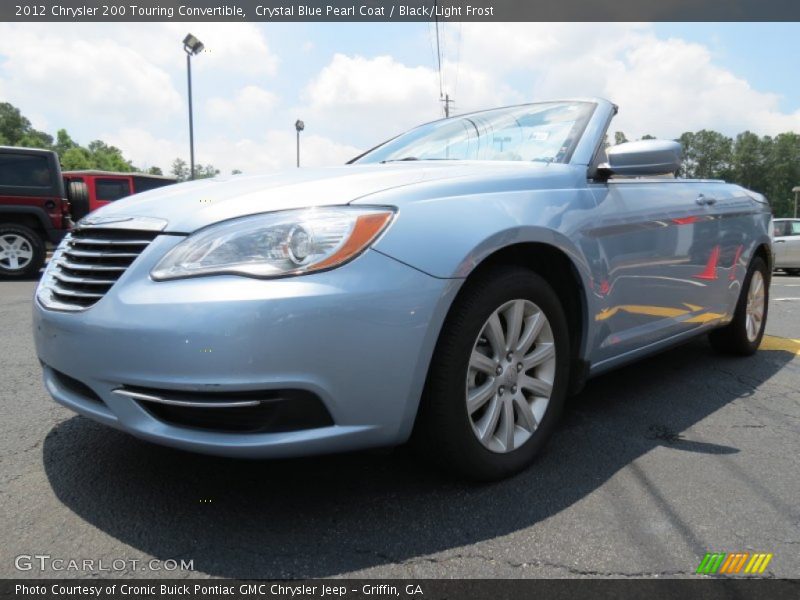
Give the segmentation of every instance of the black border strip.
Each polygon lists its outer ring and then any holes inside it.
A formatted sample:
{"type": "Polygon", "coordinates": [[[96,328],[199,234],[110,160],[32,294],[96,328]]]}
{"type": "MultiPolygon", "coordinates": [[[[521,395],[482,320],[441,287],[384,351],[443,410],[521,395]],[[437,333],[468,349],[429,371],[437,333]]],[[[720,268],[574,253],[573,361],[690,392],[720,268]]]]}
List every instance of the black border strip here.
{"type": "Polygon", "coordinates": [[[708,579],[699,577],[686,579],[492,579],[459,579],[441,580],[419,579],[353,579],[289,581],[265,580],[101,579],[0,580],[0,597],[72,600],[91,598],[110,600],[160,600],[166,598],[180,598],[184,600],[233,600],[252,599],[293,600],[441,600],[456,598],[460,600],[520,600],[528,598],[545,598],[549,600],[618,600],[629,598],[654,600],[669,599],[738,599],[793,600],[800,595],[800,580],[762,579],[735,577],[708,579]],[[124,586],[139,588],[137,593],[124,593],[124,586]],[[295,594],[290,593],[287,588],[294,588],[295,594]]]}
{"type": "Polygon", "coordinates": [[[321,0],[10,0],[0,2],[0,21],[19,22],[147,22],[170,21],[295,22],[362,22],[461,21],[538,22],[626,22],[649,21],[688,22],[757,22],[800,21],[800,1],[793,0],[321,0]]]}

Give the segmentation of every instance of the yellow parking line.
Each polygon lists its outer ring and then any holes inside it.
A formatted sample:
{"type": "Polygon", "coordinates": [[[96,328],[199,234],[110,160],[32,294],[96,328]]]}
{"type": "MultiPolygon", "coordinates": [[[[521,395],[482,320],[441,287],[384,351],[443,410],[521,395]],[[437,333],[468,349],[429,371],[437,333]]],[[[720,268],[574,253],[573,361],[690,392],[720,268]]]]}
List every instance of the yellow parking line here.
{"type": "Polygon", "coordinates": [[[800,339],[783,338],[775,336],[765,335],[762,340],[760,347],[761,350],[784,351],[792,353],[796,355],[800,355],[800,339]]]}

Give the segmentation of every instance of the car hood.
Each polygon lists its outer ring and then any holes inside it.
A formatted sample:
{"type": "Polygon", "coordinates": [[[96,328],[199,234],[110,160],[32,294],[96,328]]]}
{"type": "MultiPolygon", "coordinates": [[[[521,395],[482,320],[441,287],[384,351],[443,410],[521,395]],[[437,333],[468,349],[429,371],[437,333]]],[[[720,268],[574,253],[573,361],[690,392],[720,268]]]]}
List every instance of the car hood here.
{"type": "Polygon", "coordinates": [[[133,217],[143,217],[166,221],[165,232],[189,233],[207,225],[233,218],[267,212],[317,206],[342,205],[358,200],[369,203],[369,196],[395,188],[454,179],[500,176],[504,173],[544,169],[544,165],[526,163],[426,162],[361,165],[348,165],[337,167],[314,169],[295,169],[263,175],[220,177],[168,186],[128,197],[94,211],[87,219],[108,221],[133,217]]]}

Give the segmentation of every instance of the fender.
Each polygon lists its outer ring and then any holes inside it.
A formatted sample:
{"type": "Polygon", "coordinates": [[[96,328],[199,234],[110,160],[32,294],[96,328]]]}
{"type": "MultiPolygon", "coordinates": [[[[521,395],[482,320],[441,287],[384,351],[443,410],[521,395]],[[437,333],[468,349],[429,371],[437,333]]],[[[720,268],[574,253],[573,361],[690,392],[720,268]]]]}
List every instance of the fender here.
{"type": "MultiPolygon", "coordinates": [[[[592,253],[597,246],[582,242],[583,231],[590,228],[596,203],[585,183],[585,170],[563,165],[552,165],[545,177],[538,171],[535,183],[528,176],[506,191],[490,193],[464,193],[471,187],[468,181],[450,182],[408,187],[368,196],[355,202],[367,204],[388,204],[398,206],[396,221],[404,221],[404,227],[395,222],[374,245],[373,249],[437,278],[463,280],[487,257],[509,246],[527,243],[538,243],[550,246],[565,254],[573,265],[585,292],[581,302],[589,315],[601,310],[600,299],[589,292],[594,288],[591,269],[592,253]],[[440,193],[443,185],[458,187],[459,194],[428,201],[440,193]],[[546,189],[518,189],[532,184],[546,184],[546,189]],[[431,252],[429,241],[435,239],[436,252],[431,252]],[[475,219],[475,214],[482,214],[482,219],[475,219]],[[493,205],[493,210],[487,210],[487,205],[493,205]]],[[[583,358],[591,346],[594,324],[589,322],[580,353],[583,358]]]]}
{"type": "Polygon", "coordinates": [[[0,205],[0,215],[7,214],[18,214],[33,215],[38,221],[42,228],[46,231],[54,229],[47,213],[44,209],[38,206],[12,205],[0,205]]]}

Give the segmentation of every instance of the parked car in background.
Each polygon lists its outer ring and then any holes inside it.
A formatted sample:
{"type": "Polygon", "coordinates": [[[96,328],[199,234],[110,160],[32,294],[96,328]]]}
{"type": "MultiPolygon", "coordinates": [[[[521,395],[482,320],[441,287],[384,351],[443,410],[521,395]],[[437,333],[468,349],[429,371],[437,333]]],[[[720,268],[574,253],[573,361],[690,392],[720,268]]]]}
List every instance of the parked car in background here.
{"type": "Polygon", "coordinates": [[[48,241],[56,245],[71,228],[73,223],[92,211],[119,199],[138,193],[176,183],[175,178],[139,173],[122,173],[92,170],[82,171],[61,171],[58,156],[54,151],[14,147],[0,147],[0,277],[26,277],[38,273],[45,261],[48,241]]]}
{"type": "Polygon", "coordinates": [[[605,150],[604,139],[617,107],[604,99],[537,103],[461,115],[418,127],[339,167],[196,181],[118,201],[84,218],[58,248],[36,291],[33,330],[47,390],[58,402],[90,418],[153,442],[199,452],[241,457],[283,457],[400,444],[411,439],[423,456],[473,478],[490,479],[507,476],[529,465],[554,430],[567,395],[593,376],[706,333],[717,350],[748,356],[758,349],[766,324],[771,264],[770,206],[762,195],[725,182],[657,177],[680,169],[680,144],[655,140],[627,143],[605,150]]]}
{"type": "Polygon", "coordinates": [[[800,275],[800,219],[784,218],[775,219],[773,223],[774,229],[773,249],[775,257],[775,269],[780,269],[791,275],[800,275]]]}
{"type": "Polygon", "coordinates": [[[58,243],[72,225],[64,183],[62,178],[57,153],[47,150],[0,146],[0,277],[24,277],[38,273],[45,261],[47,242],[58,243]]]}
{"type": "Polygon", "coordinates": [[[169,177],[140,173],[123,173],[95,170],[63,171],[64,179],[70,195],[72,216],[76,221],[93,211],[112,202],[134,194],[176,183],[177,179],[169,177]]]}

